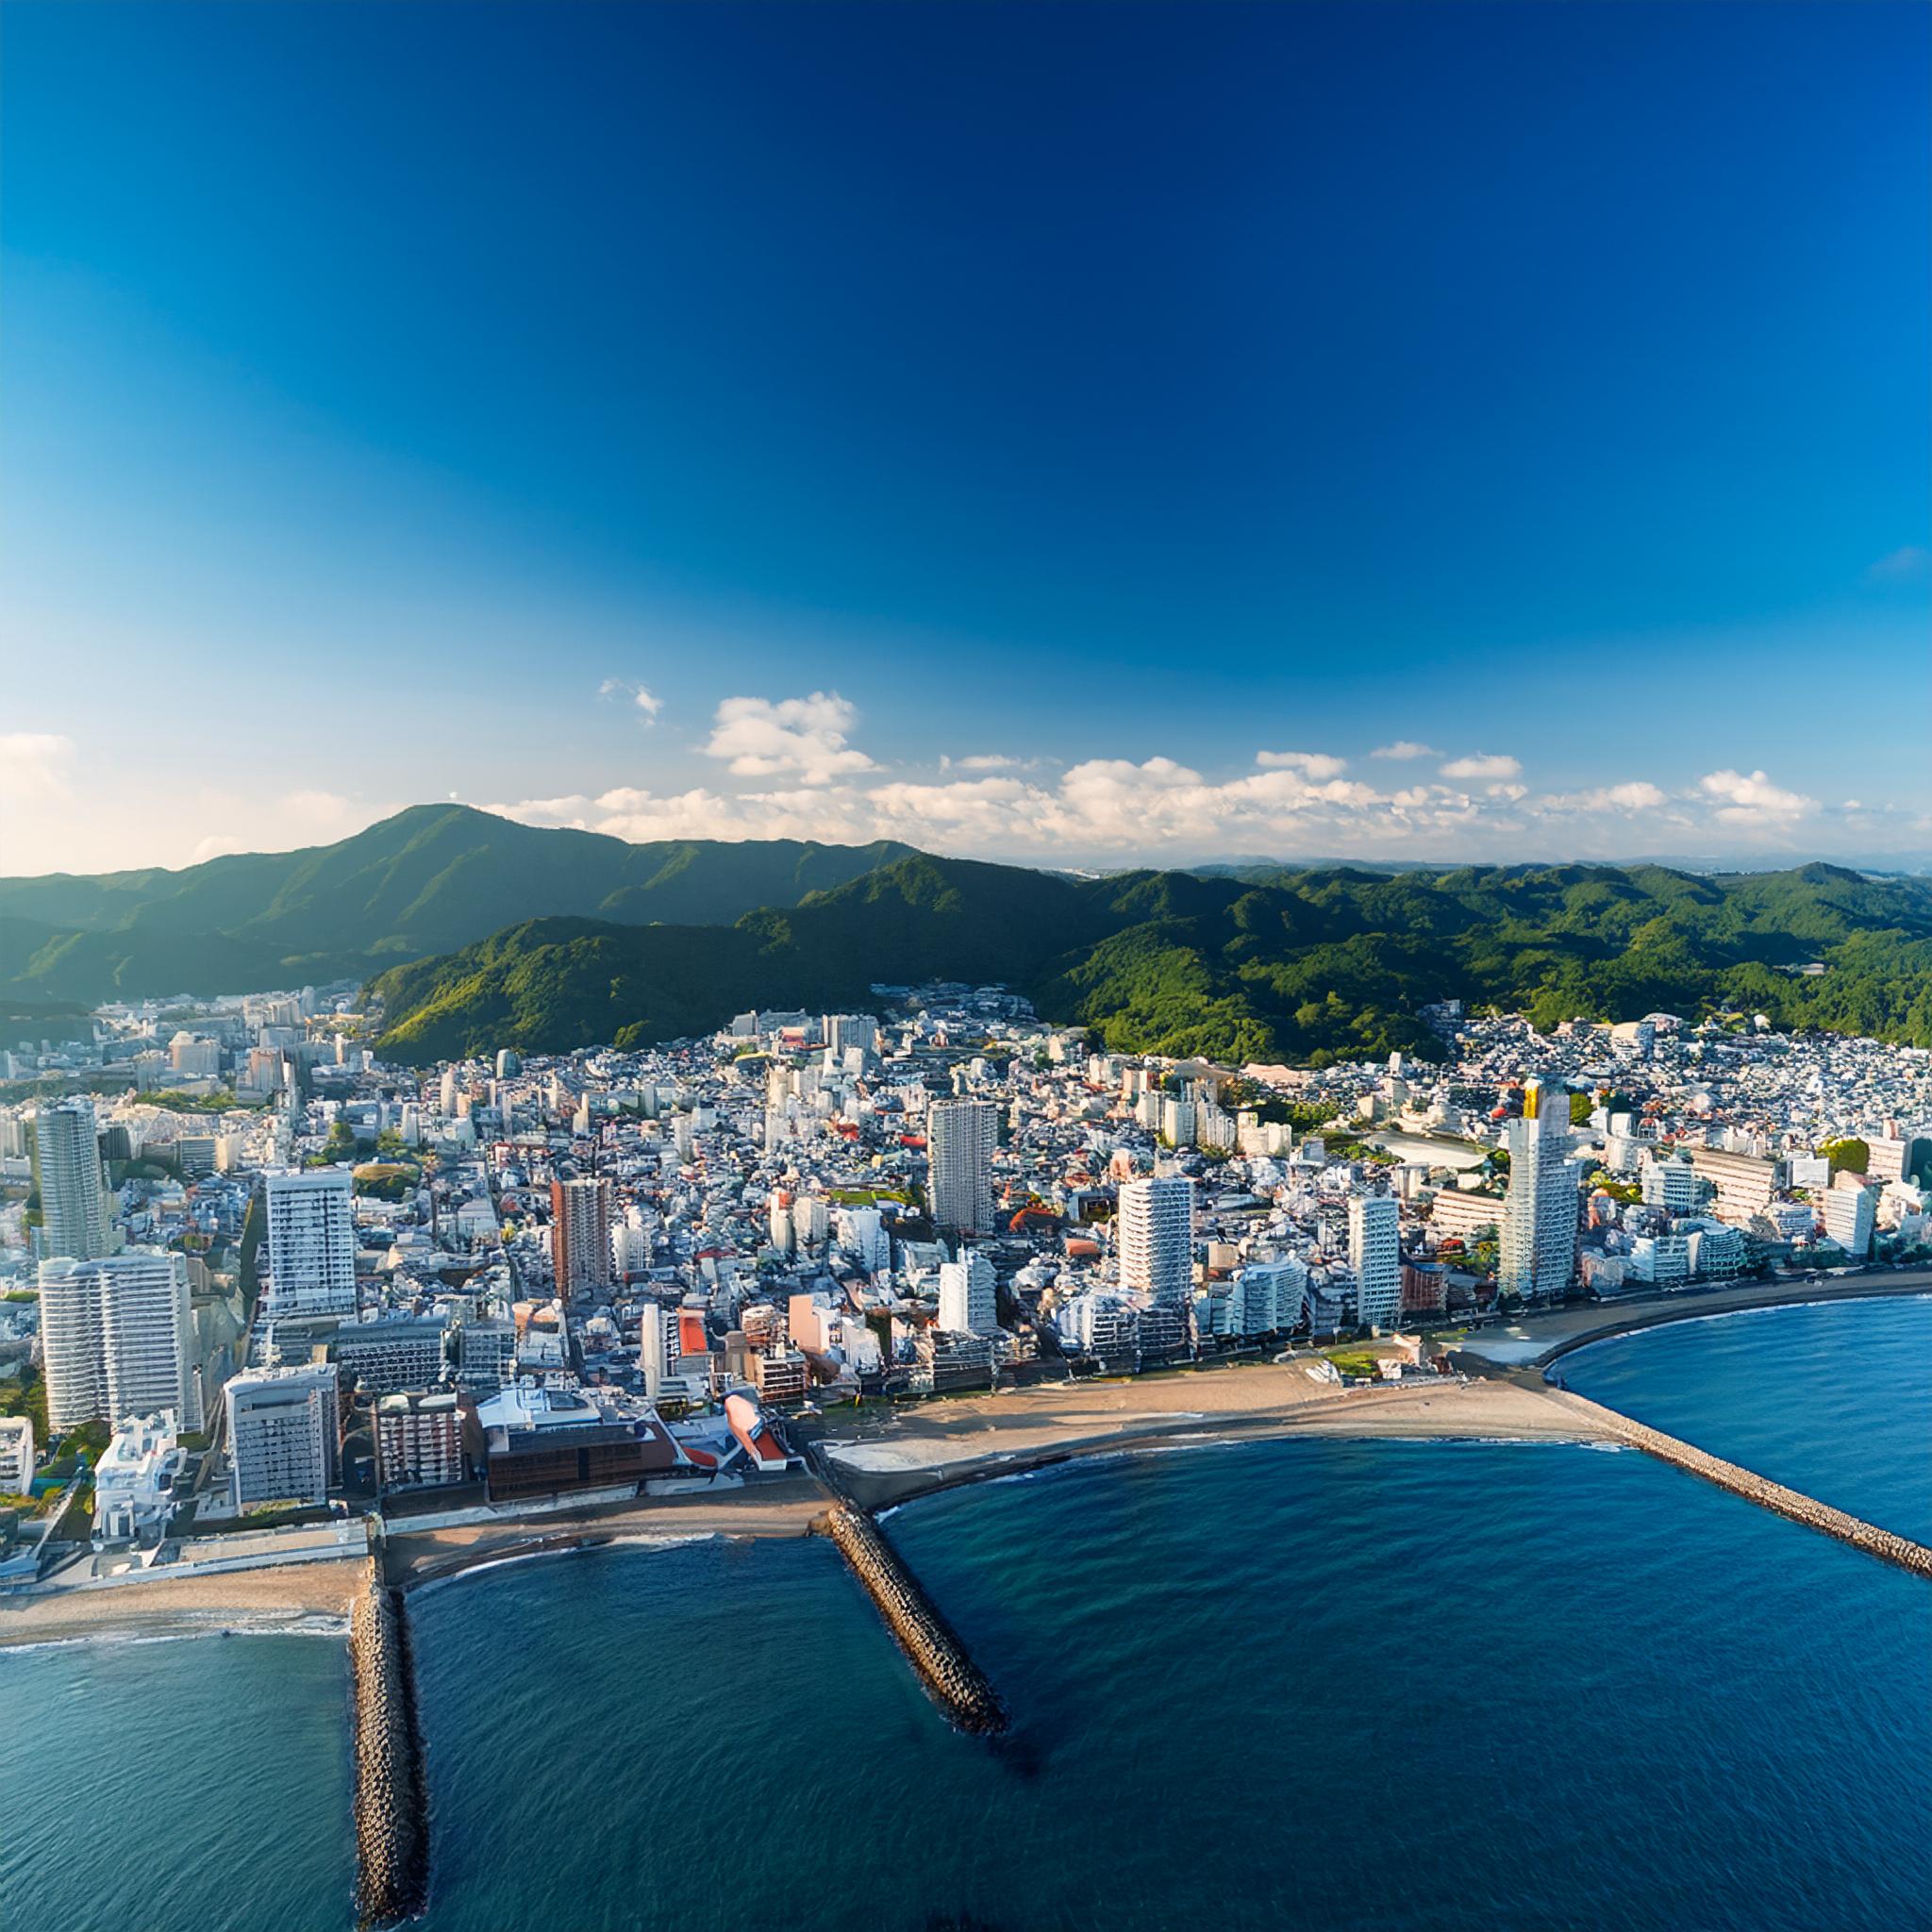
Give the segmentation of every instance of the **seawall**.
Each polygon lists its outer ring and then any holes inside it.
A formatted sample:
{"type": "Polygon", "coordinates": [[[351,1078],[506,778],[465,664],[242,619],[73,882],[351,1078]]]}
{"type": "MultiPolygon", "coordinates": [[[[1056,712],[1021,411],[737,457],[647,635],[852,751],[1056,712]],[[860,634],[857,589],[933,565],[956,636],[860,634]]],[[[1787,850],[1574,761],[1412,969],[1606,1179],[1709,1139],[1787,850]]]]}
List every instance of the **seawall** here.
{"type": "Polygon", "coordinates": [[[428,1834],[426,1795],[409,1637],[400,1592],[387,1587],[373,1560],[368,1584],[352,1607],[349,1644],[354,1707],[355,1816],[358,1866],[356,1909],[360,1926],[393,1925],[422,1909],[426,1894],[428,1834]]]}
{"type": "Polygon", "coordinates": [[[876,1604],[887,1624],[928,1690],[952,1723],[965,1732],[994,1736],[1008,1729],[1008,1717],[995,1691],[870,1517],[849,1505],[838,1505],[813,1526],[831,1538],[876,1604]]]}
{"type": "Polygon", "coordinates": [[[1932,1549],[1776,1483],[1569,1391],[1556,1391],[1556,1400],[1590,1415],[1607,1436],[1641,1450],[1693,1475],[1921,1576],[1932,1580],[1932,1549]]]}

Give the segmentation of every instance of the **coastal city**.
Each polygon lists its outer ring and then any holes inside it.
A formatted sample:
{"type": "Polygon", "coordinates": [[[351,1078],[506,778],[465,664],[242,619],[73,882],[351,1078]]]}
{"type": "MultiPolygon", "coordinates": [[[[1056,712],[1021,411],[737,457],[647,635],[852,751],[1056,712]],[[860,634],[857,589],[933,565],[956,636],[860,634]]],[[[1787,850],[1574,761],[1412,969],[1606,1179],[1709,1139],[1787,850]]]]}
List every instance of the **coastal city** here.
{"type": "Polygon", "coordinates": [[[1932,1252],[1932,1053],[1844,1036],[1779,1034],[1753,1014],[1533,1029],[1524,1019],[1431,1008],[1439,1056],[1301,1070],[1108,1054],[999,987],[877,985],[874,1012],[745,1011],[716,1035],[658,1047],[404,1067],[373,1057],[374,1018],[354,986],[101,1007],[81,1039],[16,1042],[0,1059],[0,1584],[39,1592],[139,1575],[362,1554],[366,1524],[490,1524],[641,1498],[666,1505],[819,1474],[891,1470],[896,1415],[944,1414],[949,1398],[1007,1391],[1017,1413],[1070,1385],[1265,1360],[1293,1363],[1319,1395],[1454,1376],[1477,1354],[1528,1359],[1536,1313],[1924,1261],[1932,1252]]]}

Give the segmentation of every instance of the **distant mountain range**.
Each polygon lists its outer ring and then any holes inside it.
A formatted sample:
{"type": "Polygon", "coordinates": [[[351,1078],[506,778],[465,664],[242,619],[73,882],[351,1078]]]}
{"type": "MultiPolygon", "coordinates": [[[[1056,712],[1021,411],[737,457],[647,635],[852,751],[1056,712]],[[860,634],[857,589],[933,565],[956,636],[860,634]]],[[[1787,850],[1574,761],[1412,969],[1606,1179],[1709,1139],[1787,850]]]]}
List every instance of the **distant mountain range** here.
{"type": "Polygon", "coordinates": [[[750,1006],[857,1007],[874,984],[948,978],[1012,985],[1052,1020],[1087,1024],[1118,1049],[1316,1062],[1430,1045],[1417,1008],[1448,996],[1530,1012],[1541,1024],[1731,1005],[1773,1018],[1932,1046],[1932,880],[1868,877],[1833,865],[1710,877],[1660,866],[1520,866],[1390,871],[1253,863],[1197,872],[1134,871],[1094,877],[935,857],[891,842],[846,848],[789,841],[628,843],[597,834],[536,828],[456,805],[413,808],[332,847],[218,858],[182,871],[0,880],[0,1014],[174,992],[216,993],[366,974],[384,1010],[383,1052],[414,1062],[513,1045],[530,1051],[651,1042],[709,1029],[750,1006]],[[1811,977],[1789,970],[1816,959],[1829,970],[1811,977]]]}
{"type": "Polygon", "coordinates": [[[889,841],[845,848],[785,841],[744,842],[685,841],[636,844],[588,831],[534,828],[455,804],[413,807],[335,844],[285,853],[226,856],[181,870],[0,879],[0,1002],[74,1005],[172,993],[228,992],[366,974],[392,962],[454,949],[534,915],[573,915],[624,922],[727,923],[756,907],[791,905],[811,891],[840,885],[913,850],[889,841]]]}

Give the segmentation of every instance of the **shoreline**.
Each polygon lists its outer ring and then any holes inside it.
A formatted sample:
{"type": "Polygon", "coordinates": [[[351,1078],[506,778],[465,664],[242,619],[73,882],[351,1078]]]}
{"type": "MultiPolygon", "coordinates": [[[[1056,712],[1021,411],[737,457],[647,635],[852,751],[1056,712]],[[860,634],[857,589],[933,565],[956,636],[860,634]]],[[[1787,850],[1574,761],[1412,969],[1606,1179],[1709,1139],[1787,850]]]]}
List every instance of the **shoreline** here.
{"type": "Polygon", "coordinates": [[[707,1495],[647,1499],[600,1507],[574,1517],[550,1516],[538,1523],[501,1522],[413,1533],[392,1526],[385,1546],[385,1572],[391,1585],[409,1593],[483,1568],[615,1545],[667,1547],[701,1541],[802,1537],[837,1498],[813,1476],[774,1478],[761,1486],[707,1495]]]}
{"type": "Polygon", "coordinates": [[[1807,1282],[1752,1283],[1743,1287],[1632,1298],[1523,1317],[1474,1332],[1452,1346],[1452,1354],[1472,1357],[1493,1369],[1542,1371],[1562,1357],[1597,1341],[1656,1326],[1771,1308],[1932,1294],[1932,1270],[1807,1282]],[[1546,1345],[1537,1350],[1531,1346],[1541,1339],[1546,1345]]]}
{"type": "Polygon", "coordinates": [[[366,1568],[360,1562],[283,1564],[211,1576],[159,1574],[109,1589],[58,1588],[0,1594],[0,1652],[59,1643],[221,1635],[307,1634],[346,1637],[348,1617],[366,1568]]]}
{"type": "MultiPolygon", "coordinates": [[[[1564,1404],[1542,1372],[1564,1355],[1625,1332],[1779,1307],[1932,1294],[1932,1272],[1900,1277],[1762,1285],[1644,1304],[1558,1311],[1492,1332],[1503,1349],[1456,1344],[1465,1374],[1345,1389],[1312,1379],[1302,1363],[1241,1362],[1160,1374],[944,1398],[864,1419],[856,1436],[816,1440],[812,1458],[827,1476],[790,1475],[739,1491],[594,1506],[581,1512],[414,1532],[392,1524],[381,1557],[387,1581],[406,1592],[502,1564],[622,1544],[664,1548],[694,1541],[803,1537],[841,1495],[874,1512],[976,1483],[1024,1475],[1082,1460],[1316,1436],[1330,1441],[1616,1443],[1618,1435],[1564,1404]]],[[[359,1565],[292,1562],[220,1574],[156,1574],[109,1589],[56,1586],[0,1593],[0,1651],[95,1641],[243,1634],[346,1634],[359,1565]]]]}
{"type": "Polygon", "coordinates": [[[837,1486],[863,1507],[879,1511],[952,1489],[1096,1457],[1314,1436],[1341,1441],[1440,1441],[1589,1443],[1604,1439],[1604,1430],[1552,1399],[1552,1392],[1502,1378],[1423,1378],[1393,1385],[1343,1390],[1314,1383],[1294,1366],[1251,1365],[1240,1374],[1241,1392],[1264,1399],[1237,1405],[1213,1400],[1228,1391],[1209,1388],[1201,1406],[1178,1406],[1186,1396],[1201,1397],[1191,1376],[1174,1377],[1159,1386],[1173,1400],[1167,1411],[1114,1409],[1119,1420],[1108,1427],[1105,1402],[1115,1391],[1089,1384],[1057,1391],[1063,1406],[1089,1395],[1078,1434],[1036,1424],[1022,1412],[1014,1396],[960,1398],[960,1412],[942,1419],[924,1416],[891,1438],[822,1443],[819,1453],[837,1486]],[[1256,1376],[1272,1379],[1266,1391],[1254,1388],[1256,1376]]]}

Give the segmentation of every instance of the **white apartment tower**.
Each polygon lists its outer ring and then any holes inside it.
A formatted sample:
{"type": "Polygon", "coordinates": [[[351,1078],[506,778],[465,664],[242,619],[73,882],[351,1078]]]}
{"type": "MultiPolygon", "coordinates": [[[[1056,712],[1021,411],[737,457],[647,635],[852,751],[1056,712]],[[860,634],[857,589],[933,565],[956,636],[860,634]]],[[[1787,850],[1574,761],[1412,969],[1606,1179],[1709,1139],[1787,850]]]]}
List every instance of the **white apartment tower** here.
{"type": "Polygon", "coordinates": [[[278,1316],[345,1314],[356,1311],[356,1250],[351,1172],[344,1168],[271,1171],[266,1177],[269,1265],[274,1312],[278,1316]]]}
{"type": "Polygon", "coordinates": [[[58,1432],[98,1418],[116,1424],[130,1416],[171,1410],[189,1431],[201,1429],[203,1419],[193,1357],[191,1298],[186,1256],[158,1249],[138,1248],[89,1260],[53,1259],[41,1264],[38,1278],[50,1427],[58,1432]]]}
{"type": "Polygon", "coordinates": [[[971,1253],[940,1267],[939,1324],[943,1332],[990,1336],[997,1333],[996,1283],[992,1265],[982,1254],[971,1253]]]}
{"type": "Polygon", "coordinates": [[[1871,1250],[1874,1223],[1874,1191],[1857,1183],[1834,1186],[1823,1195],[1823,1221],[1825,1234],[1853,1259],[1863,1259],[1871,1250]]]}
{"type": "Polygon", "coordinates": [[[105,1191],[95,1111],[92,1099],[78,1097],[41,1104],[36,1108],[34,1174],[42,1199],[43,1252],[50,1258],[91,1259],[112,1254],[116,1242],[105,1191]]]}
{"type": "Polygon", "coordinates": [[[994,1217],[991,1165],[997,1140],[998,1107],[991,1101],[955,1100],[933,1103],[927,1114],[930,1203],[935,1226],[944,1233],[991,1234],[994,1217]]]}
{"type": "Polygon", "coordinates": [[[337,1371],[332,1363],[253,1370],[231,1377],[225,1387],[232,1497],[237,1509],[275,1500],[322,1504],[338,1478],[340,1451],[337,1371]]]}
{"type": "Polygon", "coordinates": [[[1158,1302],[1186,1306],[1192,1292],[1193,1183],[1184,1175],[1135,1179],[1121,1186],[1119,1196],[1118,1246],[1122,1287],[1152,1295],[1158,1302]]]}
{"type": "Polygon", "coordinates": [[[1358,1322],[1386,1330],[1398,1325],[1401,1309],[1401,1259],[1399,1231],[1399,1204],[1392,1195],[1353,1196],[1348,1203],[1349,1257],[1357,1283],[1358,1322]]]}
{"type": "Polygon", "coordinates": [[[1579,1190],[1568,1158],[1571,1147],[1567,1089],[1532,1080],[1525,1086],[1524,1117],[1508,1124],[1507,1145],[1511,1165],[1500,1232],[1499,1288],[1529,1298],[1561,1296],[1569,1290],[1575,1269],[1579,1219],[1579,1190]]]}

